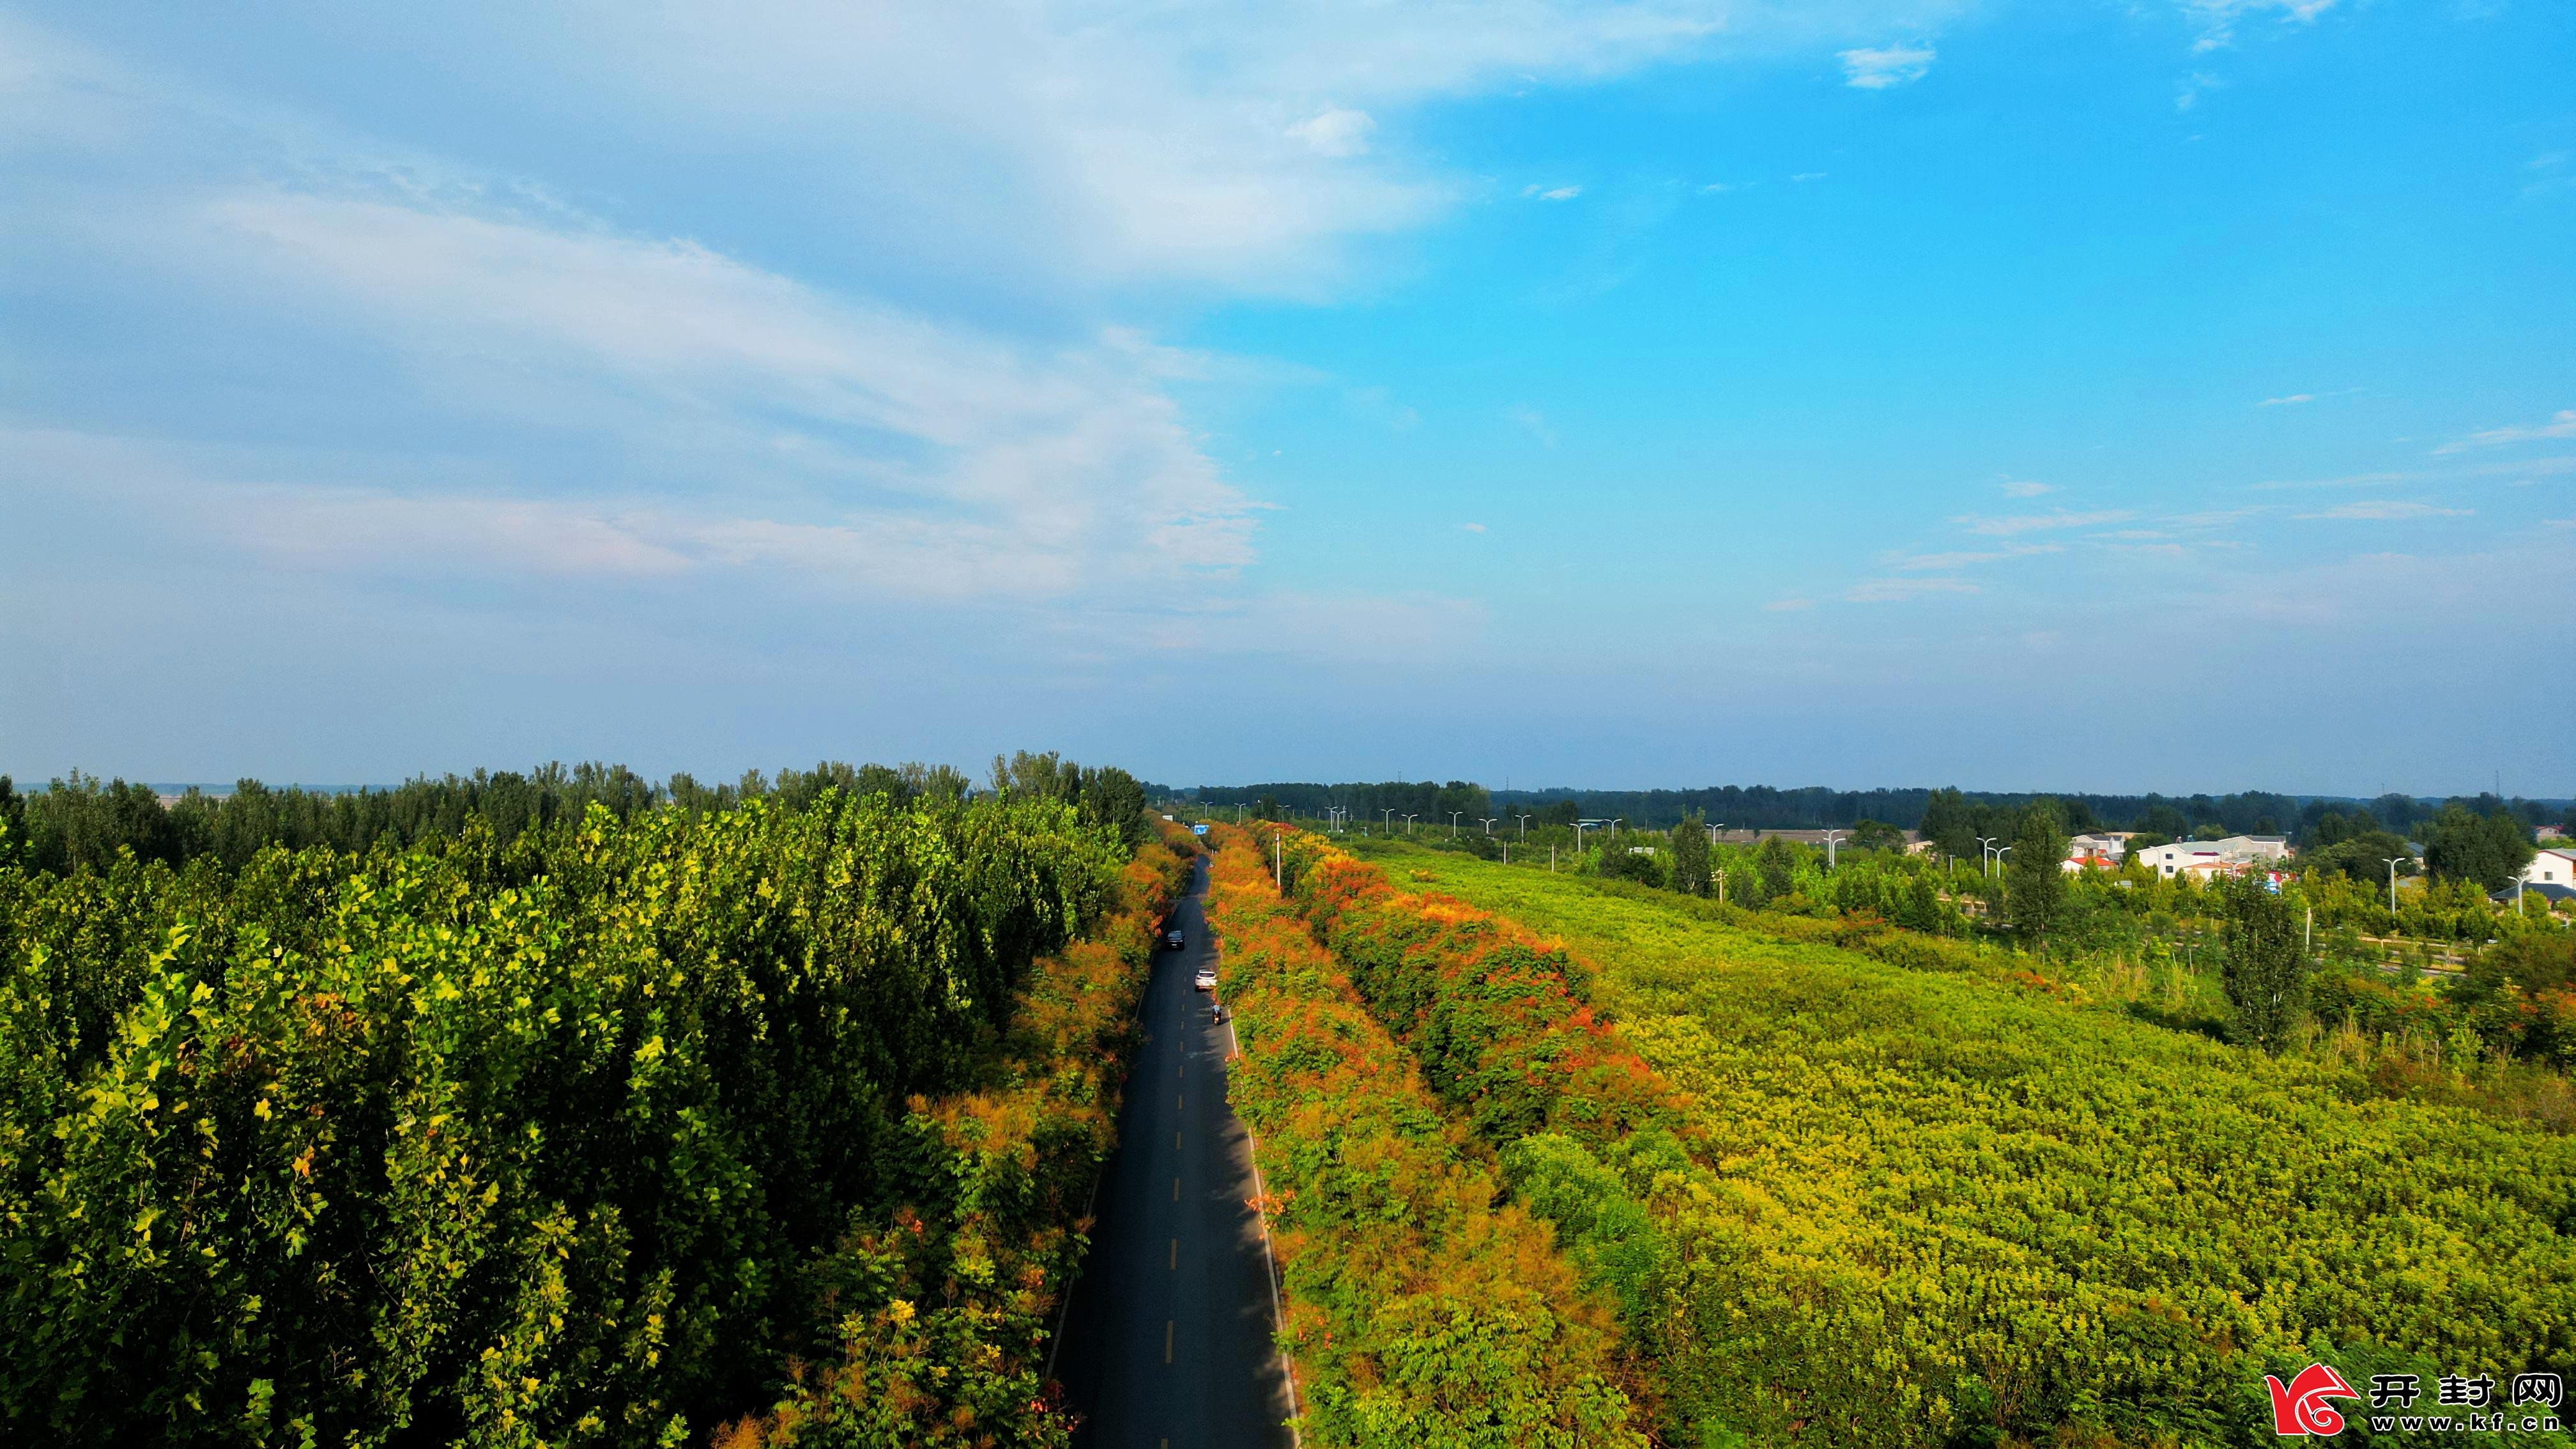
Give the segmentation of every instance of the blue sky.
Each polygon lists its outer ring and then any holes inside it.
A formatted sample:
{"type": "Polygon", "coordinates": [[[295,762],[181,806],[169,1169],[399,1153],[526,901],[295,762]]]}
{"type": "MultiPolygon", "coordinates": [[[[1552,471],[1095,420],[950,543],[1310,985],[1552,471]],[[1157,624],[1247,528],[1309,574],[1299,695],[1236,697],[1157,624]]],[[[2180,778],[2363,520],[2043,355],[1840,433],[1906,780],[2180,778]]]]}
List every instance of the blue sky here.
{"type": "Polygon", "coordinates": [[[823,757],[972,761],[1017,746],[1055,747],[1171,781],[1464,775],[1499,785],[1938,784],[2015,788],[2576,791],[2576,10],[2537,0],[2129,0],[2125,3],[1061,4],[877,6],[754,0],[722,7],[462,3],[411,16],[297,2],[226,12],[114,4],[0,9],[0,772],[351,781],[564,756],[714,774],[823,757]]]}

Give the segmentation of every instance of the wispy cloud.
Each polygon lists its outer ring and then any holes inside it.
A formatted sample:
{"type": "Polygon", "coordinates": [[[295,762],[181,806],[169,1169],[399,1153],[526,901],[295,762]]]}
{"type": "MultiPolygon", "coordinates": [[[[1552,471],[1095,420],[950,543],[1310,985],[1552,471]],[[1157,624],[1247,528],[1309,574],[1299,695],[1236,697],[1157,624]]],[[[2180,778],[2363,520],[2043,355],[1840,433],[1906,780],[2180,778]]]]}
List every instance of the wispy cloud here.
{"type": "Polygon", "coordinates": [[[2016,498],[2028,498],[2040,496],[2056,491],[2056,486],[2041,482],[2006,478],[2000,485],[2002,491],[2008,496],[2016,498]]]}
{"type": "Polygon", "coordinates": [[[1839,52],[1848,86],[1868,90],[1885,89],[1917,80],[1927,73],[1936,58],[1935,50],[1929,45],[1900,45],[1881,48],[1858,48],[1839,52]]]}
{"type": "Polygon", "coordinates": [[[1535,183],[1524,188],[1522,195],[1526,198],[1554,202],[1568,201],[1578,197],[1583,193],[1580,185],[1565,185],[1544,189],[1535,183]]]}
{"type": "Polygon", "coordinates": [[[1966,515],[1953,520],[1973,534],[2002,537],[2034,532],[2096,527],[2128,521],[2136,516],[2135,511],[2123,509],[2077,513],[2060,510],[2053,513],[1996,517],[1966,515]]]}
{"type": "Polygon", "coordinates": [[[2183,12],[2196,31],[2193,48],[2196,53],[2206,53],[2233,45],[2239,23],[2248,16],[2267,13],[2279,16],[2285,23],[2308,24],[2332,8],[2338,0],[2184,0],[2183,12]]]}
{"type": "Polygon", "coordinates": [[[2349,395],[2363,391],[2357,387],[2320,392],[2303,392],[2263,399],[2256,406],[2265,408],[2302,405],[2323,399],[2349,395]]]}
{"type": "Polygon", "coordinates": [[[1487,532],[1487,525],[1477,522],[1468,522],[1457,525],[1461,530],[1467,532],[1475,534],[1482,534],[1487,532]]]}
{"type": "Polygon", "coordinates": [[[2215,74],[2203,71],[2195,71],[2178,82],[2174,108],[2179,112],[2188,112],[2195,109],[2206,92],[2224,87],[2225,82],[2215,74]]]}
{"type": "Polygon", "coordinates": [[[2316,512],[2299,514],[2300,519],[2329,520],[2401,521],[2438,517],[2464,517],[2473,515],[2474,510],[2442,507],[2414,501],[2374,500],[2355,502],[2316,512]]]}
{"type": "Polygon", "coordinates": [[[1906,602],[1934,596],[1970,594],[1982,592],[1976,584],[1956,577],[1901,577],[1862,580],[1842,595],[1848,603],[1887,603],[1906,602]]]}
{"type": "Polygon", "coordinates": [[[2062,544],[2047,543],[2011,546],[1993,551],[1959,551],[1913,555],[1891,554],[1882,559],[1883,564],[1901,572],[1943,572],[2018,558],[2064,552],[2062,544]]]}
{"type": "Polygon", "coordinates": [[[1337,159],[1364,155],[1369,149],[1369,139],[1377,124],[1367,112],[1336,107],[1327,109],[1287,128],[1287,135],[1320,155],[1337,159]]]}
{"type": "Polygon", "coordinates": [[[2557,411],[2548,422],[2526,426],[2508,426],[2473,433],[2466,438],[2442,445],[2433,451],[2438,455],[2451,454],[2476,448],[2536,441],[2576,438],[2576,409],[2557,411]]]}
{"type": "Polygon", "coordinates": [[[1794,183],[1803,183],[1826,178],[1830,174],[1825,171],[1813,171],[1807,172],[1793,173],[1788,179],[1794,183]]]}
{"type": "Polygon", "coordinates": [[[1507,416],[1541,444],[1551,449],[1557,446],[1558,436],[1541,411],[1524,403],[1508,408],[1507,416]]]}

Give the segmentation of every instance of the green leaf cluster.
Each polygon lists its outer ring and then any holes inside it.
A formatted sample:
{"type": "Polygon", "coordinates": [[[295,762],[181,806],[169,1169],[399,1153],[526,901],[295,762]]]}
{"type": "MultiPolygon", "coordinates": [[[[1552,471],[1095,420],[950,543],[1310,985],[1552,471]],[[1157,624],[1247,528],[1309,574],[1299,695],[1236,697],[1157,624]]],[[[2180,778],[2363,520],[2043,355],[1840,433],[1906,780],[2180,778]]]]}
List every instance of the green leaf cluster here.
{"type": "Polygon", "coordinates": [[[406,847],[258,849],[232,871],[210,853],[175,869],[122,852],[103,869],[58,874],[0,863],[0,1439],[74,1443],[667,1443],[771,1398],[784,1363],[838,1357],[846,1336],[820,1305],[867,1313],[900,1284],[865,1252],[902,1207],[972,1197],[924,1114],[993,1069],[1036,961],[1060,951],[1111,906],[1124,849],[1053,800],[853,799],[830,791],[803,810],[757,801],[720,813],[669,807],[526,828],[505,843],[477,817],[406,847]]]}

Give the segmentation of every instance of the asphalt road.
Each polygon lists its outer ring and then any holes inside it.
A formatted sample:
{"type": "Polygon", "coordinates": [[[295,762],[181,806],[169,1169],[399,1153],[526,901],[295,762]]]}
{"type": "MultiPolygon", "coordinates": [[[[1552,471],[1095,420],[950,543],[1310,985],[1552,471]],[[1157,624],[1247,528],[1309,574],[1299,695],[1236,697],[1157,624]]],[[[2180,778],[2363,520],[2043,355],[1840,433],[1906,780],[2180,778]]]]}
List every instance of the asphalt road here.
{"type": "Polygon", "coordinates": [[[1225,1070],[1231,1032],[1210,1022],[1210,997],[1191,986],[1195,971],[1216,960],[1202,914],[1203,861],[1171,919],[1186,933],[1184,950],[1159,953],[1142,1011],[1144,1036],[1128,1082],[1117,1150],[1104,1171],[1092,1244],[1069,1301],[1055,1369],[1073,1406],[1086,1417],[1074,1440],[1083,1449],[1256,1449],[1289,1445],[1287,1391],[1274,1341],[1275,1301],[1259,1218],[1249,1205],[1256,1192],[1248,1137],[1225,1100],[1225,1070]]]}

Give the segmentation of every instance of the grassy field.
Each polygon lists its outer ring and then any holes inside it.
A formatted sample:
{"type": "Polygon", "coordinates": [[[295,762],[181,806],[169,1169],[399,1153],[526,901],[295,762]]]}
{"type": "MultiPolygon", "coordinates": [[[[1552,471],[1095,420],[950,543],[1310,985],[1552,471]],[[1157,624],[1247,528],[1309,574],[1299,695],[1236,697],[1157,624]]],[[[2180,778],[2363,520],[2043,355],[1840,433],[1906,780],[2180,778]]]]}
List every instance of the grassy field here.
{"type": "Polygon", "coordinates": [[[1614,1276],[1655,1279],[1670,1306],[1675,1398],[1759,1439],[1817,1429],[1837,1442],[1942,1442],[1984,1423],[2016,1432],[2070,1423],[2120,1442],[2221,1442],[2266,1429],[2260,1367],[2330,1350],[2348,1374],[2400,1362],[2424,1372],[2566,1368],[2576,1353],[2576,1256],[2560,1228],[2576,1219],[2576,1144],[2476,1112],[2375,1098],[2349,1073],[2315,1060],[2279,1060],[2002,980],[1910,970],[1829,946],[1792,944],[1699,918],[1681,901],[1379,841],[1358,848],[1403,890],[1446,893],[1561,939],[1597,973],[1591,993],[1636,1050],[1690,1097],[1706,1142],[1687,1169],[1652,1151],[1557,1169],[1526,1185],[1614,1276]],[[1624,1193],[1652,1230],[1604,1226],[1624,1193]]]}

